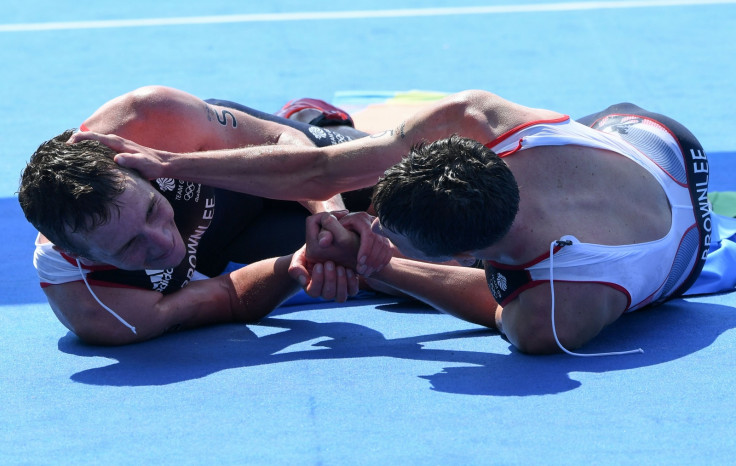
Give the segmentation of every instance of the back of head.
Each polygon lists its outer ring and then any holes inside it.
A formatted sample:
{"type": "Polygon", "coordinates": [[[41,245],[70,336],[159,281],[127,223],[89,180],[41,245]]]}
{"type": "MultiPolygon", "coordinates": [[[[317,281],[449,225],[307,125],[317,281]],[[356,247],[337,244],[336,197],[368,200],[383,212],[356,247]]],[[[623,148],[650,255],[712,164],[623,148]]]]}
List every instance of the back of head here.
{"type": "Polygon", "coordinates": [[[21,206],[28,221],[57,246],[71,253],[84,255],[85,246],[74,241],[69,233],[86,231],[108,221],[116,199],[125,188],[125,175],[130,171],[122,169],[113,161],[114,151],[95,141],[84,141],[73,144],[66,143],[74,131],[70,130],[40,145],[21,174],[21,180],[18,193],[21,206]]]}
{"type": "Polygon", "coordinates": [[[417,249],[432,257],[451,256],[488,247],[503,237],[509,230],[518,211],[519,193],[513,174],[505,163],[491,150],[474,140],[454,136],[429,144],[415,146],[407,157],[398,164],[388,169],[375,188],[373,202],[377,213],[383,226],[408,238],[417,249]]]}

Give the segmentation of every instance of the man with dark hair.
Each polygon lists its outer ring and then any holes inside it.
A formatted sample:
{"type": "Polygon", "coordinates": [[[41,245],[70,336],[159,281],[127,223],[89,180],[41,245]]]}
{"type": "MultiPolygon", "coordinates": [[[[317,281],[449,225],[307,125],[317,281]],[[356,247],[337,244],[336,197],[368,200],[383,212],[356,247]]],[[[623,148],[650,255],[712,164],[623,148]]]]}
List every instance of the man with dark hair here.
{"type": "Polygon", "coordinates": [[[113,160],[114,152],[105,146],[94,141],[84,141],[77,145],[66,144],[74,131],[69,130],[39,146],[22,175],[22,182],[19,192],[20,200],[27,218],[38,230],[46,232],[47,238],[60,248],[71,254],[78,255],[88,254],[90,245],[73,238],[73,233],[92,228],[109,222],[112,213],[108,206],[115,206],[119,195],[124,191],[126,178],[135,176],[133,170],[117,166],[113,160]],[[59,189],[61,179],[66,189],[59,189]]]}
{"type": "MultiPolygon", "coordinates": [[[[337,192],[373,185],[385,170],[395,164],[375,186],[374,203],[378,216],[373,229],[389,238],[405,255],[426,261],[483,262],[485,270],[411,261],[396,257],[367,281],[391,286],[466,320],[498,328],[520,350],[531,353],[546,353],[580,347],[623,314],[682,294],[698,276],[707,254],[712,226],[707,198],[708,162],[702,147],[686,128],[669,118],[629,104],[619,104],[577,122],[558,112],[525,107],[484,91],[467,91],[448,97],[414,114],[393,131],[327,148],[281,147],[265,150],[259,148],[179,154],[153,150],[102,136],[90,135],[118,151],[117,163],[142,170],[148,177],[173,176],[259,194],[279,179],[300,187],[300,194],[321,200],[337,192]]],[[[307,263],[331,258],[351,267],[357,265],[354,258],[355,238],[333,216],[322,214],[309,219],[307,251],[292,260],[292,276],[322,279],[321,271],[308,270],[307,263]],[[335,239],[333,248],[315,242],[326,234],[335,239]]],[[[293,188],[270,191],[281,199],[293,198],[293,188]]]]}
{"type": "MultiPolygon", "coordinates": [[[[28,220],[40,231],[33,260],[50,304],[61,322],[85,341],[102,344],[121,344],[152,338],[170,330],[221,322],[258,320],[300,288],[287,274],[291,253],[304,244],[305,220],[310,213],[345,209],[339,194],[323,202],[299,197],[298,202],[273,200],[166,177],[150,182],[136,171],[114,163],[114,151],[94,140],[67,143],[74,131],[68,131],[41,145],[23,171],[18,199],[28,220]],[[247,267],[222,275],[229,262],[248,263],[247,267]]],[[[297,118],[307,113],[328,126],[318,127],[259,112],[235,103],[218,100],[204,101],[180,90],[150,85],[109,101],[82,124],[81,129],[125,137],[160,149],[181,151],[233,148],[255,145],[305,145],[334,144],[361,136],[345,113],[321,101],[305,99],[288,104],[280,113],[297,118]]],[[[357,278],[352,271],[328,262],[326,272],[342,286],[323,295],[341,301],[357,290],[357,278]]],[[[361,210],[369,205],[369,195],[351,192],[351,208],[361,210]]],[[[367,248],[365,264],[375,262],[367,248]]]]}
{"type": "Polygon", "coordinates": [[[381,213],[380,217],[382,225],[407,237],[417,249],[433,257],[451,257],[466,251],[480,249],[501,239],[508,231],[518,211],[519,201],[519,191],[512,173],[506,164],[489,149],[476,141],[455,136],[449,138],[415,146],[403,161],[387,170],[383,176],[373,198],[374,208],[381,213]],[[487,206],[486,215],[477,215],[477,206],[487,206]],[[456,222],[449,224],[445,219],[454,217],[456,222]]]}

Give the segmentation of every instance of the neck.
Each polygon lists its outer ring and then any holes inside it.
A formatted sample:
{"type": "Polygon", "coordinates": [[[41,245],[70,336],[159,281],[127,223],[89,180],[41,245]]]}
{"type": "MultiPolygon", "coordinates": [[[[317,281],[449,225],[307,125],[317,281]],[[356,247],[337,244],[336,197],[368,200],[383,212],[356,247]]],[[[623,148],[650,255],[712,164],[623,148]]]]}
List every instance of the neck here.
{"type": "Polygon", "coordinates": [[[477,258],[507,264],[519,263],[520,258],[524,253],[527,244],[524,232],[516,226],[519,224],[517,216],[508,233],[498,241],[488,247],[481,250],[474,254],[477,258]]]}

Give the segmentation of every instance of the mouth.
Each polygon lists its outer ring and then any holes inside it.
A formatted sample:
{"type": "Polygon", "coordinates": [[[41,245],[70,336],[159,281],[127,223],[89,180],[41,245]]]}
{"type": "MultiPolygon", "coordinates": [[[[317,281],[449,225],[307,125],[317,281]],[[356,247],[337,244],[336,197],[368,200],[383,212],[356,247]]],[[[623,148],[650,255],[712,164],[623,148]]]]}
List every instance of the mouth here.
{"type": "Polygon", "coordinates": [[[176,242],[171,246],[173,247],[167,252],[166,256],[172,264],[172,267],[177,265],[181,263],[184,259],[186,254],[186,250],[183,246],[183,243],[181,243],[181,248],[177,247],[180,245],[176,242]]]}

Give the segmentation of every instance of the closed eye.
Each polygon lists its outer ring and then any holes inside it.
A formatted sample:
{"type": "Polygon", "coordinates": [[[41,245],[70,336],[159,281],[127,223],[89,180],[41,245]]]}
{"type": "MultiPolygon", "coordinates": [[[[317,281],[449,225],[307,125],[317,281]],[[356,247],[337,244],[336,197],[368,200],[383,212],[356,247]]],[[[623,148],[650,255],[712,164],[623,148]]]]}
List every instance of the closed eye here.
{"type": "Polygon", "coordinates": [[[158,204],[158,200],[154,197],[150,201],[148,209],[146,213],[146,221],[150,220],[154,213],[155,209],[158,204]]]}
{"type": "Polygon", "coordinates": [[[114,257],[123,258],[126,253],[126,252],[130,250],[137,238],[137,236],[130,240],[119,249],[118,250],[113,256],[114,257]]]}
{"type": "MultiPolygon", "coordinates": [[[[128,252],[132,250],[135,243],[140,237],[140,235],[137,235],[132,238],[120,248],[117,251],[113,256],[120,258],[124,258],[128,252]]],[[[146,222],[149,222],[153,215],[156,209],[158,202],[157,198],[152,193],[150,199],[146,213],[146,222]]]]}

